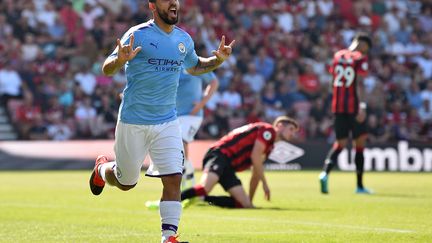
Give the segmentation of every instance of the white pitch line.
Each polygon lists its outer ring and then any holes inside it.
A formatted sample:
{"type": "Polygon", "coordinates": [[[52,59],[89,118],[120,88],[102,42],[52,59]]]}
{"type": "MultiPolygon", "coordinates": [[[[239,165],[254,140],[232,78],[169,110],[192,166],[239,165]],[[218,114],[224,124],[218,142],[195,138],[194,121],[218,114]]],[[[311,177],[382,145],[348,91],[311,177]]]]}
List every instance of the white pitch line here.
{"type": "Polygon", "coordinates": [[[348,225],[342,224],[326,223],[310,221],[288,220],[267,219],[265,218],[241,217],[231,217],[219,216],[197,215],[188,215],[189,217],[206,218],[214,220],[215,219],[238,221],[240,220],[245,221],[270,222],[268,223],[282,223],[302,225],[318,226],[327,227],[334,227],[350,229],[356,230],[371,231],[385,232],[400,233],[415,233],[415,230],[398,229],[392,228],[372,227],[362,226],[348,225]]]}
{"type": "MultiPolygon", "coordinates": [[[[312,231],[291,230],[286,230],[288,231],[260,231],[246,232],[242,231],[230,232],[210,232],[198,233],[201,235],[277,235],[281,235],[306,234],[321,234],[320,232],[312,231]]],[[[191,235],[193,235],[193,233],[188,233],[191,235]]]]}
{"type": "MultiPolygon", "coordinates": [[[[369,231],[381,232],[402,233],[417,233],[413,230],[391,228],[375,227],[362,226],[341,224],[330,223],[326,223],[313,221],[289,220],[283,220],[262,218],[246,217],[237,217],[215,216],[211,216],[204,214],[200,214],[198,215],[189,215],[186,217],[201,218],[199,219],[206,218],[213,220],[217,219],[227,221],[227,220],[236,221],[248,221],[276,223],[283,223],[287,224],[315,226],[326,227],[332,227],[343,228],[347,229],[369,231]]],[[[0,202],[0,205],[7,206],[23,207],[38,208],[64,208],[95,211],[95,209],[91,209],[86,207],[64,205],[64,206],[45,204],[19,203],[14,203],[0,202]]],[[[146,210],[141,211],[124,209],[113,209],[105,210],[99,207],[97,211],[108,211],[113,212],[113,211],[126,213],[137,214],[145,214],[150,212],[146,210]]]]}

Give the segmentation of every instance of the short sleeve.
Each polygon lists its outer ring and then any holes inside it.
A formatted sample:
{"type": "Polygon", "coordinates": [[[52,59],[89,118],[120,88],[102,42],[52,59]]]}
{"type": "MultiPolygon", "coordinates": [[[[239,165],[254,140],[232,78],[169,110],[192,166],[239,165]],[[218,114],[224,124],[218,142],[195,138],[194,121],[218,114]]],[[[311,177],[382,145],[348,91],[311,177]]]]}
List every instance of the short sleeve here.
{"type": "Polygon", "coordinates": [[[193,67],[197,65],[198,61],[198,56],[195,51],[194,47],[194,43],[191,37],[189,35],[188,37],[187,54],[186,54],[183,66],[184,66],[185,69],[188,69],[193,67]]]}
{"type": "Polygon", "coordinates": [[[275,138],[276,135],[274,129],[273,129],[269,127],[263,127],[258,130],[257,140],[258,140],[262,142],[266,145],[266,151],[273,145],[275,138]]]}
{"type": "Polygon", "coordinates": [[[216,74],[215,76],[214,72],[209,72],[207,73],[201,74],[200,76],[204,82],[208,84],[209,83],[213,80],[217,79],[216,74]]]}

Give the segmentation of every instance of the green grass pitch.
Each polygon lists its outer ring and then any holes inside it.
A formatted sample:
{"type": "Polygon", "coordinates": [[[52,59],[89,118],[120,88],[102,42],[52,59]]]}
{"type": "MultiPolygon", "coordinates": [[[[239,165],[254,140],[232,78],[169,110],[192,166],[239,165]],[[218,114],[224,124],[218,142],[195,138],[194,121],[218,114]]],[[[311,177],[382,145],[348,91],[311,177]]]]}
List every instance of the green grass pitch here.
{"type": "MultiPolygon", "coordinates": [[[[396,173],[366,173],[365,178],[366,185],[375,190],[375,195],[354,195],[355,177],[354,173],[334,172],[330,178],[330,195],[320,195],[318,187],[318,171],[306,172],[266,172],[272,195],[271,203],[264,201],[261,187],[258,188],[255,203],[260,209],[244,210],[235,210],[223,209],[198,203],[184,210],[180,226],[181,239],[193,243],[248,242],[266,243],[279,242],[432,242],[432,174],[396,173]]],[[[58,172],[0,172],[0,242],[143,242],[158,243],[160,239],[160,221],[158,211],[147,210],[144,206],[145,200],[154,200],[160,198],[160,179],[142,177],[138,185],[133,190],[126,192],[106,187],[102,195],[96,197],[91,194],[88,187],[88,178],[91,171],[62,171],[58,172]]],[[[240,173],[243,182],[247,186],[250,173],[240,173]]],[[[212,194],[219,194],[223,191],[219,186],[212,194]]]]}

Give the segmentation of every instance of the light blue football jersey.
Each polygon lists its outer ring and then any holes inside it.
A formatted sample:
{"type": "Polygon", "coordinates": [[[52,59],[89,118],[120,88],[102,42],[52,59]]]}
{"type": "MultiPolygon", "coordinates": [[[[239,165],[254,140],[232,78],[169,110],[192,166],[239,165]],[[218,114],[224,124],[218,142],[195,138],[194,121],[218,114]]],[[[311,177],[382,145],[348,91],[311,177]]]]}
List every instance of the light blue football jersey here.
{"type": "MultiPolygon", "coordinates": [[[[127,82],[123,92],[123,99],[119,109],[119,118],[123,123],[142,125],[153,125],[171,121],[176,119],[176,94],[180,72],[183,68],[187,69],[196,66],[198,62],[198,57],[194,49],[194,42],[188,33],[176,26],[171,33],[167,33],[160,29],[155,22],[151,20],[147,22],[133,27],[126,32],[121,40],[121,44],[129,44],[131,34],[134,33],[134,49],[140,45],[143,49],[137,54],[135,58],[126,63],[125,70],[127,82]]],[[[110,55],[117,55],[117,49],[110,55]]]]}
{"type": "MultiPolygon", "coordinates": [[[[207,73],[195,76],[187,73],[186,70],[183,70],[180,75],[179,84],[177,94],[177,110],[178,116],[189,115],[193,108],[196,102],[201,101],[203,94],[203,84],[209,84],[212,80],[216,79],[216,75],[212,72],[207,73]]],[[[199,116],[203,116],[203,111],[201,110],[196,114],[199,116]]]]}

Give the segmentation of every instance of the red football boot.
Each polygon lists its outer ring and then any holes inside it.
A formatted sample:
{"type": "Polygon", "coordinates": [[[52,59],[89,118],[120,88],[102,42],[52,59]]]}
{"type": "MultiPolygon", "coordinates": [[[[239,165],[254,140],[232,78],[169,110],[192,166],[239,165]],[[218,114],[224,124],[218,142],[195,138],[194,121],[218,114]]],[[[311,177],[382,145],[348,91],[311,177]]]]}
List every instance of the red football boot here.
{"type": "Polygon", "coordinates": [[[107,157],[103,155],[99,155],[96,159],[94,168],[90,178],[89,183],[91,191],[94,195],[98,195],[102,192],[105,185],[105,181],[102,178],[99,173],[99,166],[103,164],[108,162],[108,158],[107,157]]]}
{"type": "Polygon", "coordinates": [[[172,235],[174,236],[170,236],[164,243],[188,243],[190,242],[185,242],[181,241],[183,242],[178,241],[178,235],[172,235]]]}

